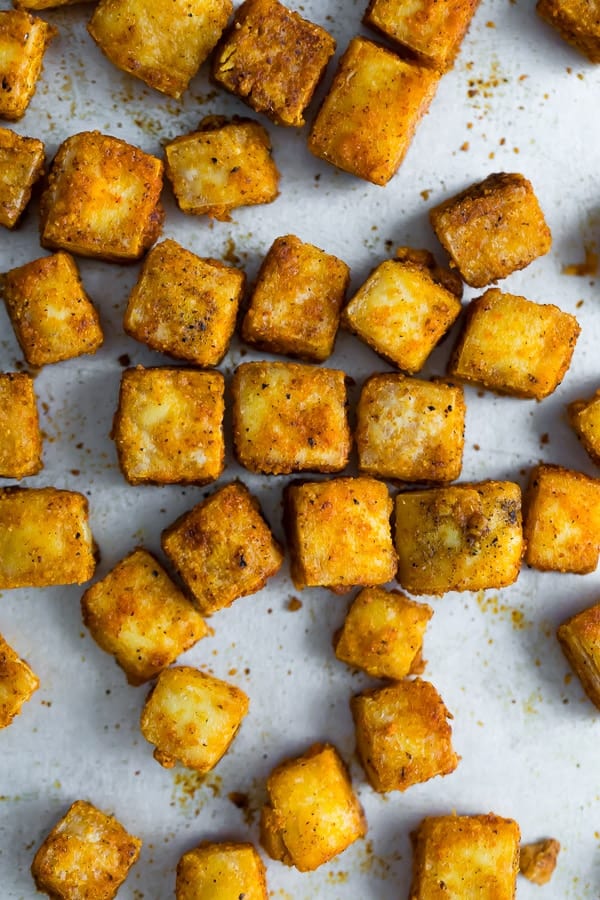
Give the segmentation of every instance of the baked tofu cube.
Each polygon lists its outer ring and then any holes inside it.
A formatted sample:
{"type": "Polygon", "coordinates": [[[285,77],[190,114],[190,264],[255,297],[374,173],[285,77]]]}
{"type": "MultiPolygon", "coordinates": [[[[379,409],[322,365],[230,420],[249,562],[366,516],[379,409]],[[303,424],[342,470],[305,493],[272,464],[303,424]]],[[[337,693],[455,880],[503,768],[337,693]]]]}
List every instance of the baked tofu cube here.
{"type": "Polygon", "coordinates": [[[242,483],[234,482],[220,489],[180,518],[162,534],[162,546],[202,613],[207,616],[233,603],[236,599],[256,592],[264,587],[268,579],[277,573],[283,561],[282,551],[261,514],[259,503],[242,483]]]}
{"type": "Polygon", "coordinates": [[[237,687],[191,667],[182,666],[163,670],[147,699],[141,717],[142,734],[148,742],[155,745],[154,757],[163,767],[172,768],[178,760],[182,765],[204,774],[213,769],[227,751],[248,711],[249,700],[245,693],[237,687]]]}
{"type": "Polygon", "coordinates": [[[520,851],[519,863],[520,873],[531,882],[538,885],[543,885],[549,882],[555,870],[560,849],[560,843],[555,839],[545,839],[538,842],[521,846],[520,851]]]}
{"type": "Polygon", "coordinates": [[[283,354],[322,363],[333,351],[340,313],[349,281],[349,268],[344,262],[312,245],[303,242],[292,234],[276,239],[262,263],[241,331],[244,340],[268,352],[283,354]]]}
{"type": "Polygon", "coordinates": [[[31,869],[38,890],[57,900],[113,900],[139,855],[142,841],[128,833],[118,821],[87,802],[79,800],[75,802],[52,830],[36,854],[31,869]]]}
{"type": "Polygon", "coordinates": [[[464,444],[465,406],[462,387],[439,379],[429,381],[407,378],[399,374],[382,374],[370,377],[363,386],[357,410],[356,440],[361,473],[385,478],[416,482],[423,481],[448,482],[460,477],[464,444]]]}
{"type": "Polygon", "coordinates": [[[151,554],[143,549],[136,549],[124,559],[103,579],[88,589],[82,597],[81,604],[84,623],[90,630],[94,639],[103,650],[114,655],[116,661],[124,671],[130,684],[139,685],[151,679],[176,660],[178,656],[208,634],[208,629],[201,616],[171,580],[163,568],[151,554]]]}
{"type": "Polygon", "coordinates": [[[480,900],[514,900],[519,860],[520,830],[516,822],[491,813],[487,815],[465,816],[451,815],[425,818],[411,836],[413,844],[413,878],[409,900],[432,900],[439,897],[457,898],[476,897],[480,900]]]}
{"type": "Polygon", "coordinates": [[[35,92],[38,80],[42,70],[43,58],[49,43],[57,33],[56,28],[24,11],[16,10],[2,10],[0,14],[0,118],[16,121],[22,118],[35,92]]]}
{"type": "Polygon", "coordinates": [[[484,481],[403,493],[396,497],[396,546],[399,561],[397,578],[402,587],[416,595],[426,594],[441,595],[449,591],[474,591],[511,585],[519,574],[524,547],[521,519],[521,492],[518,484],[502,481],[484,481]]]}
{"type": "Polygon", "coordinates": [[[34,390],[33,378],[25,373],[0,373],[0,477],[20,479],[35,474],[41,470],[42,466],[41,454],[42,450],[42,441],[34,390]]]}
{"type": "Polygon", "coordinates": [[[23,137],[8,129],[0,128],[0,225],[10,229],[14,228],[30,200],[33,186],[44,173],[45,149],[43,142],[33,138],[23,137]]]}
{"type": "Polygon", "coordinates": [[[178,483],[206,484],[217,479],[223,471],[224,461],[223,417],[224,411],[224,378],[220,373],[195,371],[182,368],[159,368],[145,369],[141,366],[125,371],[122,376],[118,409],[114,421],[112,436],[115,441],[121,470],[130,484],[155,483],[159,484],[178,483]]]}
{"type": "Polygon", "coordinates": [[[594,63],[600,63],[600,21],[598,17],[597,5],[586,0],[538,0],[536,10],[540,17],[557,30],[561,37],[594,63]]]}
{"type": "Polygon", "coordinates": [[[533,469],[525,498],[525,514],[524,533],[527,546],[525,558],[527,564],[537,569],[582,574],[590,573],[596,569],[600,550],[600,480],[586,476],[582,473],[553,465],[542,464],[533,469]]]}
{"type": "Polygon", "coordinates": [[[411,260],[396,259],[385,261],[376,267],[342,312],[341,324],[367,343],[377,353],[407,373],[414,374],[422,368],[428,356],[461,313],[461,300],[437,280],[430,269],[411,260]]]}
{"type": "Polygon", "coordinates": [[[0,488],[0,590],[24,587],[42,587],[86,582],[93,576],[95,567],[94,545],[88,521],[88,502],[82,494],[48,487],[36,489],[12,488],[0,488]]]}
{"type": "Polygon", "coordinates": [[[80,255],[116,262],[125,262],[139,259],[154,243],[161,233],[164,214],[160,201],[163,179],[163,164],[160,160],[117,138],[94,131],[75,134],[62,143],[52,163],[48,184],[40,202],[42,246],[51,249],[64,249],[80,255]]]}
{"type": "Polygon", "coordinates": [[[568,407],[569,422],[577,434],[584,448],[595,464],[600,465],[600,389],[591,398],[572,402],[568,407]]]}
{"type": "Polygon", "coordinates": [[[270,138],[263,126],[254,121],[235,117],[231,120],[216,116],[204,118],[196,131],[177,138],[165,147],[167,176],[172,185],[176,200],[182,212],[193,215],[207,215],[220,221],[231,221],[230,212],[239,207],[273,202],[278,195],[279,172],[272,158],[270,138]]]}
{"type": "Polygon", "coordinates": [[[390,519],[392,504],[386,485],[371,478],[359,477],[331,479],[327,481],[289,485],[285,494],[285,519],[291,558],[290,567],[295,586],[300,590],[306,587],[324,586],[337,593],[344,593],[355,585],[376,585],[388,582],[394,578],[396,558],[391,537],[390,519]]]}
{"type": "Polygon", "coordinates": [[[346,377],[343,371],[291,363],[262,361],[241,364],[235,371],[232,384],[233,402],[233,425],[235,452],[239,462],[250,471],[268,474],[285,474],[296,471],[338,472],[347,465],[351,444],[351,437],[346,414],[346,377]]]}
{"type": "Polygon", "coordinates": [[[3,280],[3,293],[9,315],[17,338],[27,362],[32,366],[38,367],[77,357],[84,354],[94,354],[103,342],[103,335],[98,315],[82,284],[76,263],[71,254],[61,252],[29,262],[5,274],[3,280]]]}
{"type": "Polygon", "coordinates": [[[267,782],[268,799],[261,813],[261,843],[270,856],[301,871],[314,870],[342,852],[355,841],[366,834],[367,826],[362,808],[353,791],[349,774],[336,749],[332,745],[315,744],[302,756],[284,761],[271,772],[267,782]]]}
{"type": "Polygon", "coordinates": [[[124,329],[130,336],[156,350],[204,367],[217,365],[225,355],[235,327],[237,313],[245,283],[244,272],[213,259],[202,259],[170,239],[158,245],[148,254],[138,281],[131,293],[124,319],[124,329]]]}
{"type": "Polygon", "coordinates": [[[89,33],[109,60],[120,69],[140,79],[153,88],[178,99],[188,87],[189,83],[218,41],[233,9],[231,0],[172,0],[167,4],[154,0],[100,0],[88,25],[89,33]]]}
{"type": "Polygon", "coordinates": [[[19,657],[12,647],[6,641],[0,634],[0,729],[7,727],[20,712],[24,703],[28,701],[39,686],[39,680],[25,661],[19,657]]]}
{"type": "Polygon", "coordinates": [[[570,664],[578,676],[587,695],[594,704],[600,709],[600,604],[596,604],[569,619],[558,628],[557,636],[563,650],[570,664]]]}
{"type": "Polygon", "coordinates": [[[551,246],[551,234],[530,182],[520,174],[499,173],[490,175],[482,182],[474,185],[431,210],[430,218],[434,231],[466,283],[476,288],[483,287],[529,265],[534,259],[547,253],[551,246]]]}
{"type": "Polygon", "coordinates": [[[176,891],[176,900],[197,900],[204,897],[214,900],[230,900],[241,897],[245,900],[268,900],[269,894],[267,888],[265,868],[260,857],[252,845],[248,843],[217,843],[203,842],[197,847],[184,854],[179,861],[177,868],[176,891]]]}
{"type": "Polygon", "coordinates": [[[340,61],[332,86],[321,107],[311,130],[308,145],[311,152],[342,170],[378,185],[385,185],[397,171],[407,152],[419,121],[426,112],[437,88],[439,77],[437,73],[408,60],[403,60],[385,48],[361,37],[353,38],[340,61]]]}
{"type": "Polygon", "coordinates": [[[414,602],[397,591],[389,592],[380,588],[364,588],[352,603],[343,626],[335,639],[335,653],[337,658],[353,667],[359,668],[376,678],[403,679],[408,675],[420,672],[423,666],[422,653],[422,643],[427,624],[434,612],[428,604],[414,602]]]}

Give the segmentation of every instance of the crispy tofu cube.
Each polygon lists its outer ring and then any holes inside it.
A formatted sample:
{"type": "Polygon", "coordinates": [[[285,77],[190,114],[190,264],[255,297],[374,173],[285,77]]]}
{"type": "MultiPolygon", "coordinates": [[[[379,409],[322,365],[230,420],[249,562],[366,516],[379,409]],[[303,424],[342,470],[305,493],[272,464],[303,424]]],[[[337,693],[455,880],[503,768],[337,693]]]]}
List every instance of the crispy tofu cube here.
{"type": "Polygon", "coordinates": [[[564,653],[572,667],[578,676],[587,695],[594,704],[600,709],[600,604],[596,604],[565,621],[558,629],[557,636],[564,653]]]}
{"type": "Polygon", "coordinates": [[[137,283],[131,293],[124,319],[124,329],[130,336],[156,350],[204,367],[217,365],[225,355],[235,327],[237,313],[245,283],[244,272],[213,259],[202,259],[170,239],[156,246],[148,255],[137,283]]]}
{"type": "Polygon", "coordinates": [[[114,655],[116,661],[124,671],[130,684],[139,685],[156,676],[199,640],[208,634],[208,628],[200,615],[172,581],[157,560],[146,550],[138,548],[121,561],[111,572],[84,593],[81,602],[84,623],[90,630],[94,639],[103,650],[114,655]]]}
{"type": "Polygon", "coordinates": [[[39,686],[39,680],[28,665],[5,640],[0,634],[0,729],[7,727],[20,712],[24,703],[28,701],[39,686]]]}
{"type": "Polygon", "coordinates": [[[242,326],[242,336],[244,340],[268,352],[283,354],[322,363],[333,351],[340,313],[349,281],[349,268],[344,262],[312,245],[303,242],[293,235],[276,238],[262,264],[242,326]]]}
{"type": "Polygon", "coordinates": [[[399,561],[397,578],[402,587],[416,595],[424,594],[441,595],[449,591],[471,591],[503,587],[513,583],[519,574],[524,547],[521,519],[521,491],[517,484],[500,481],[485,481],[402,493],[396,497],[396,546],[399,561]]]}
{"type": "Polygon", "coordinates": [[[252,844],[246,843],[219,843],[203,842],[197,847],[184,854],[179,861],[177,868],[176,891],[176,900],[197,900],[202,897],[209,897],[213,900],[231,900],[242,897],[246,900],[268,900],[269,894],[267,888],[265,866],[252,844]]]}
{"type": "Polygon", "coordinates": [[[557,30],[561,37],[594,63],[600,63],[600,23],[596,4],[587,0],[538,0],[536,8],[538,15],[550,25],[557,30]]]}
{"type": "Polygon", "coordinates": [[[515,896],[519,857],[520,830],[516,821],[491,814],[486,815],[466,816],[449,815],[425,818],[411,836],[413,844],[413,878],[409,900],[433,900],[444,896],[456,898],[476,897],[480,900],[512,900],[515,896]]]}
{"type": "Polygon", "coordinates": [[[568,405],[568,414],[570,423],[577,434],[584,448],[590,457],[596,464],[600,465],[600,389],[591,398],[575,401],[568,405]]]}
{"type": "Polygon", "coordinates": [[[23,137],[8,129],[0,128],[0,225],[10,229],[14,228],[30,200],[33,186],[44,173],[45,149],[43,142],[34,138],[23,137]]]}
{"type": "Polygon", "coordinates": [[[600,480],[586,476],[582,473],[553,465],[542,464],[532,470],[524,504],[525,510],[524,534],[527,545],[525,559],[527,564],[537,569],[582,574],[590,573],[597,568],[600,549],[600,480]]]}
{"type": "Polygon", "coordinates": [[[439,205],[430,211],[431,224],[438,238],[467,284],[479,288],[506,277],[513,272],[524,268],[538,257],[547,254],[551,246],[551,234],[530,182],[520,174],[499,173],[492,175],[439,205]]]}
{"type": "Polygon", "coordinates": [[[428,604],[414,602],[396,590],[389,592],[380,588],[364,588],[354,599],[342,628],[335,638],[335,653],[337,658],[351,666],[362,669],[373,677],[399,680],[421,671],[423,665],[422,654],[422,643],[427,624],[434,611],[428,604]]]}
{"type": "Polygon", "coordinates": [[[99,810],[90,803],[79,800],[72,804],[64,817],[57,823],[36,853],[31,869],[38,890],[57,900],[113,900],[139,855],[142,841],[128,833],[115,818],[99,810]]]}
{"type": "Polygon", "coordinates": [[[103,335],[98,315],[83,286],[75,260],[69,253],[61,252],[32,261],[5,274],[2,286],[7,309],[16,335],[26,360],[30,365],[38,367],[77,357],[84,354],[94,354],[103,342],[103,335]]]}
{"type": "Polygon", "coordinates": [[[41,19],[19,10],[2,10],[0,14],[0,118],[15,121],[22,118],[35,92],[38,80],[42,70],[43,58],[49,43],[57,33],[56,29],[41,19]]]}
{"type": "Polygon", "coordinates": [[[42,469],[42,441],[34,389],[33,379],[27,373],[0,373],[0,477],[20,479],[35,474],[42,469]]]}
{"type": "Polygon", "coordinates": [[[242,483],[234,482],[220,489],[180,518],[162,533],[162,546],[202,613],[207,616],[233,603],[236,599],[256,592],[264,587],[268,579],[277,573],[283,561],[283,553],[262,515],[259,504],[242,483]]]}
{"type": "Polygon", "coordinates": [[[521,846],[520,850],[519,865],[521,874],[534,884],[541,885],[548,884],[556,867],[558,855],[560,851],[560,843],[555,839],[546,839],[541,841],[521,846]]]}
{"type": "Polygon", "coordinates": [[[22,9],[37,10],[43,10],[52,8],[56,8],[67,5],[71,5],[82,2],[82,0],[13,0],[13,5],[18,8],[22,9]]]}
{"type": "Polygon", "coordinates": [[[328,481],[289,485],[285,493],[285,517],[291,560],[290,565],[292,578],[299,591],[305,587],[324,586],[337,593],[344,593],[355,585],[379,585],[394,579],[396,557],[391,538],[390,519],[392,504],[386,485],[371,478],[334,478],[328,481]]]}
{"type": "Polygon", "coordinates": [[[310,152],[343,170],[377,185],[385,185],[397,171],[407,152],[419,121],[426,112],[437,88],[439,74],[408,60],[403,60],[385,48],[361,37],[352,39],[340,62],[332,85],[313,124],[308,143],[310,152]]]}
{"type": "Polygon", "coordinates": [[[88,502],[82,494],[48,487],[36,489],[14,488],[0,488],[0,590],[24,587],[42,587],[86,582],[93,576],[95,567],[94,544],[88,521],[88,502]]]}
{"type": "Polygon", "coordinates": [[[364,384],[358,404],[356,438],[360,471],[365,474],[404,481],[448,482],[460,477],[464,444],[465,406],[463,391],[460,386],[440,379],[429,381],[407,378],[400,374],[382,374],[371,376],[364,384]]]}
{"type": "Polygon", "coordinates": [[[205,215],[221,221],[230,221],[230,212],[239,207],[273,202],[278,195],[279,172],[271,156],[271,145],[269,135],[262,125],[254,121],[235,117],[231,121],[217,115],[204,118],[196,131],[179,137],[166,145],[166,174],[172,185],[176,200],[182,212],[194,215],[205,215]]]}
{"type": "Polygon", "coordinates": [[[156,747],[154,757],[163,767],[172,768],[178,760],[182,765],[202,773],[212,770],[229,748],[248,710],[249,700],[245,693],[237,687],[191,667],[182,666],[163,670],[145,702],[141,718],[141,730],[145,739],[156,747]]]}
{"type": "Polygon", "coordinates": [[[346,377],[343,371],[291,363],[262,361],[241,364],[235,371],[232,384],[234,445],[238,461],[250,471],[268,474],[285,474],[296,471],[338,472],[347,465],[351,444],[351,436],[346,413],[346,377]]]}
{"type": "Polygon", "coordinates": [[[261,843],[270,856],[301,871],[314,870],[342,852],[355,841],[366,834],[367,826],[362,808],[353,791],[349,774],[336,749],[331,745],[315,744],[302,756],[284,761],[271,772],[267,782],[268,799],[261,813],[261,843]]]}
{"type": "Polygon", "coordinates": [[[163,179],[163,164],[160,160],[117,138],[94,131],[75,134],[62,143],[52,163],[48,184],[40,202],[42,246],[51,249],[63,249],[79,255],[117,262],[137,260],[154,244],[161,232],[164,214],[160,201],[163,179]]]}

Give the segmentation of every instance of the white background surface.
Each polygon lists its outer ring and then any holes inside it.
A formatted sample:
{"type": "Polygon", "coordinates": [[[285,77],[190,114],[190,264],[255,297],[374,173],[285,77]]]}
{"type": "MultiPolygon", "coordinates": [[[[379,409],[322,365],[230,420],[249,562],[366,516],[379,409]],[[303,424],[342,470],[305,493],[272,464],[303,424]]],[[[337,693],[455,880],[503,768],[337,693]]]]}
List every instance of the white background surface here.
{"type": "MultiPolygon", "coordinates": [[[[268,878],[273,897],[390,900],[408,895],[411,860],[409,833],[426,814],[495,812],[518,819],[525,841],[553,835],[564,845],[554,880],[542,890],[519,878],[519,898],[599,898],[598,715],[576,680],[564,681],[569,669],[553,634],[561,620],[599,599],[598,574],[580,577],[524,570],[513,588],[483,595],[455,594],[430,601],[436,610],[425,639],[426,677],[434,683],[454,716],[454,747],[463,759],[453,775],[382,797],[371,791],[356,760],[349,697],[371,682],[334,659],[330,637],[342,621],[349,599],[314,589],[302,592],[299,612],[286,609],[294,590],[286,567],[265,590],[212,617],[215,633],[179,659],[237,683],[251,698],[250,711],[231,750],[204,784],[184,769],[161,769],[138,730],[139,714],[147,689],[127,687],[122,671],[92,641],[80,620],[80,587],[7,591],[0,599],[0,630],[39,675],[42,687],[0,739],[0,898],[28,898],[36,895],[28,870],[35,848],[72,801],[82,797],[115,814],[145,845],[119,897],[151,900],[173,896],[175,867],[180,854],[206,838],[258,839],[257,816],[249,827],[227,793],[245,791],[255,812],[264,798],[263,783],[274,764],[320,740],[333,741],[349,764],[370,825],[368,838],[311,875],[268,861],[268,878]],[[514,628],[513,610],[523,613],[524,627],[514,628]]],[[[531,178],[554,235],[552,254],[503,282],[504,289],[575,312],[583,328],[571,368],[558,391],[541,404],[466,391],[468,409],[463,480],[504,477],[525,484],[529,467],[541,459],[597,474],[565,420],[565,403],[592,393],[598,383],[599,312],[595,280],[562,275],[562,265],[583,260],[585,243],[596,238],[600,192],[598,103],[600,74],[536,17],[532,1],[483,0],[455,67],[444,79],[398,175],[383,189],[360,182],[311,157],[306,148],[306,130],[283,130],[267,122],[281,174],[281,197],[271,206],[240,209],[229,224],[182,216],[165,189],[166,235],[203,256],[223,257],[232,245],[251,279],[274,237],[291,232],[341,257],[352,267],[353,289],[400,243],[441,251],[428,224],[429,207],[493,171],[518,171],[531,178]]],[[[109,432],[122,368],[117,359],[126,352],[134,365],[170,363],[124,335],[121,324],[126,298],[139,269],[81,260],[83,281],[99,309],[107,340],[98,354],[47,367],[36,376],[45,440],[43,472],[25,483],[78,490],[89,495],[93,530],[102,554],[100,577],[138,543],[158,551],[161,530],[213,488],[128,487],[119,472],[109,432]]],[[[98,128],[160,155],[162,142],[192,129],[206,113],[249,113],[244,105],[208,83],[205,66],[180,105],[107,64],[84,29],[91,7],[81,6],[45,13],[61,32],[48,51],[39,89],[17,132],[46,139],[49,156],[75,131],[98,128]]],[[[366,0],[288,3],[331,31],[341,52],[358,31],[366,0]]],[[[40,256],[35,203],[18,231],[0,234],[0,266],[3,270],[40,256]]],[[[341,334],[331,362],[356,378],[352,410],[364,377],[387,366],[352,336],[341,334]]],[[[256,492],[277,535],[282,539],[280,500],[286,478],[252,477],[233,463],[229,440],[228,465],[220,483],[239,476],[256,492]]],[[[13,371],[22,357],[3,309],[0,313],[0,366],[13,371]]],[[[452,338],[433,353],[423,374],[443,374],[452,338]]],[[[243,356],[236,338],[221,369],[228,377],[243,356]]]]}

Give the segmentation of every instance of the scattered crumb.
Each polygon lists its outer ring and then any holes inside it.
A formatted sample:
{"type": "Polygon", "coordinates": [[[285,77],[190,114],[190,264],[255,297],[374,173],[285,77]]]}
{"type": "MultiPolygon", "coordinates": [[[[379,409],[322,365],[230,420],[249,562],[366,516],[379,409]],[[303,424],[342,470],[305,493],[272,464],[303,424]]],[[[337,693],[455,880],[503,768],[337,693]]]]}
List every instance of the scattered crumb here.
{"type": "Polygon", "coordinates": [[[303,604],[297,597],[291,596],[288,601],[287,608],[288,610],[293,612],[297,611],[302,608],[303,604]]]}
{"type": "Polygon", "coordinates": [[[582,276],[596,276],[598,272],[599,257],[593,246],[589,244],[584,244],[585,261],[582,263],[563,265],[562,270],[563,274],[568,275],[581,277],[582,276]]]}

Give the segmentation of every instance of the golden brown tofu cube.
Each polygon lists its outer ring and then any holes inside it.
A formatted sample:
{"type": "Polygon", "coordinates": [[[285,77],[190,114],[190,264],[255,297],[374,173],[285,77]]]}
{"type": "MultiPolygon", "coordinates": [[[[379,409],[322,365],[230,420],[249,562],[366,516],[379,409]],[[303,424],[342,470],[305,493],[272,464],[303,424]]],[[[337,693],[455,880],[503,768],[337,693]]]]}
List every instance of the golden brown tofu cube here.
{"type": "Polygon", "coordinates": [[[587,695],[594,704],[600,709],[600,604],[596,604],[569,619],[558,628],[557,636],[563,650],[570,664],[578,676],[587,695]]]}
{"type": "Polygon", "coordinates": [[[179,207],[185,214],[206,215],[221,221],[230,221],[230,212],[239,207],[273,202],[278,195],[279,172],[271,156],[271,145],[269,135],[262,125],[254,121],[235,117],[231,120],[216,116],[204,118],[195,132],[178,137],[165,147],[167,176],[171,183],[179,207]]]}
{"type": "Polygon", "coordinates": [[[261,813],[261,843],[270,856],[301,871],[312,871],[327,862],[366,834],[367,826],[362,808],[353,791],[349,774],[336,749],[330,745],[315,744],[301,757],[284,761],[271,772],[267,782],[268,799],[261,813]]]}
{"type": "Polygon", "coordinates": [[[340,61],[332,86],[321,107],[311,130],[308,145],[311,152],[343,170],[378,185],[385,185],[397,171],[407,152],[419,121],[426,112],[437,88],[440,75],[411,61],[403,60],[385,48],[361,37],[353,38],[340,61]]]}
{"type": "Polygon", "coordinates": [[[0,477],[21,479],[26,476],[35,474],[42,469],[42,441],[34,389],[33,379],[27,373],[0,373],[0,477]]]}
{"type": "Polygon", "coordinates": [[[235,371],[232,384],[234,445],[238,461],[250,471],[268,474],[284,474],[296,471],[338,472],[347,465],[351,444],[351,436],[346,413],[346,377],[343,371],[283,362],[261,362],[242,363],[235,371]]]}
{"type": "Polygon", "coordinates": [[[51,488],[36,489],[10,488],[0,489],[0,590],[22,587],[42,587],[86,582],[93,576],[95,567],[94,545],[88,521],[88,503],[83,494],[51,488]]]}
{"type": "Polygon", "coordinates": [[[397,259],[385,261],[376,267],[342,312],[341,324],[357,335],[379,354],[407,373],[413,374],[419,371],[436,345],[450,328],[462,310],[459,298],[436,280],[429,269],[410,260],[397,259]]]}
{"type": "Polygon", "coordinates": [[[18,8],[22,9],[37,10],[43,10],[52,8],[56,8],[67,5],[71,5],[82,2],[82,0],[13,0],[13,5],[18,8]]]}
{"type": "Polygon", "coordinates": [[[577,434],[589,456],[596,464],[600,465],[600,389],[591,398],[572,402],[568,407],[569,422],[577,434]]]}
{"type": "Polygon", "coordinates": [[[38,367],[77,357],[83,354],[94,354],[103,342],[103,335],[98,315],[83,286],[76,263],[71,254],[60,252],[30,262],[5,274],[2,285],[5,302],[16,335],[26,360],[30,365],[38,367]]]}
{"type": "Polygon", "coordinates": [[[276,0],[245,0],[237,10],[231,29],[227,32],[216,53],[213,64],[213,76],[218,83],[238,96],[256,111],[265,114],[278,124],[299,127],[304,125],[304,114],[323,75],[328,62],[335,50],[336,43],[325,29],[303,18],[276,0]]]}
{"type": "Polygon", "coordinates": [[[28,665],[0,635],[0,729],[7,727],[20,712],[23,704],[28,701],[39,686],[39,680],[28,665]]]}
{"type": "Polygon", "coordinates": [[[205,773],[213,769],[229,748],[248,710],[249,700],[245,693],[237,687],[191,667],[181,666],[163,670],[147,699],[141,717],[141,731],[146,740],[155,746],[154,757],[163,767],[170,768],[178,761],[186,767],[205,773]]]}
{"type": "Polygon", "coordinates": [[[56,28],[24,11],[16,10],[2,10],[0,14],[0,119],[17,120],[23,116],[35,92],[38,79],[41,73],[44,55],[48,45],[57,33],[56,28]]]}
{"type": "Polygon", "coordinates": [[[242,336],[244,340],[268,352],[283,354],[322,363],[333,351],[340,313],[349,280],[349,268],[344,262],[312,245],[303,242],[292,234],[276,239],[262,264],[242,326],[242,336]]]}
{"type": "Polygon", "coordinates": [[[30,200],[33,186],[44,173],[45,149],[43,142],[33,138],[23,137],[8,129],[0,128],[0,225],[10,229],[14,228],[30,200]]]}
{"type": "Polygon", "coordinates": [[[399,561],[397,578],[402,587],[414,594],[441,595],[449,591],[471,591],[503,587],[513,583],[519,574],[524,547],[521,518],[521,491],[516,483],[498,481],[484,481],[403,493],[396,497],[396,546],[399,561]]]}
{"type": "Polygon", "coordinates": [[[466,283],[474,287],[483,287],[529,265],[534,259],[547,253],[551,246],[551,234],[530,182],[520,174],[499,173],[490,175],[482,182],[474,185],[431,210],[430,217],[434,231],[466,283]]]}
{"type": "Polygon", "coordinates": [[[208,628],[200,615],[172,581],[162,567],[152,555],[143,549],[136,549],[124,559],[107,575],[84,593],[81,602],[84,623],[90,630],[94,639],[103,650],[114,655],[116,661],[124,671],[130,684],[139,685],[151,679],[176,660],[178,656],[208,634],[208,628]]]}
{"type": "Polygon", "coordinates": [[[465,816],[451,815],[425,818],[411,836],[413,844],[413,877],[409,900],[437,900],[444,897],[457,898],[476,897],[480,900],[514,900],[519,862],[520,829],[514,820],[502,818],[491,813],[487,815],[465,816]]]}
{"type": "Polygon", "coordinates": [[[116,262],[138,260],[154,243],[161,233],[164,214],[160,201],[163,179],[163,164],[160,160],[117,138],[94,131],[75,134],[62,143],[53,161],[47,187],[40,201],[41,229],[41,243],[45,248],[67,250],[80,255],[116,262]]]}
{"type": "Polygon", "coordinates": [[[557,30],[561,37],[594,63],[600,63],[600,20],[598,16],[597,0],[542,0],[538,0],[536,8],[540,17],[557,30]]]}
{"type": "Polygon", "coordinates": [[[541,885],[547,884],[550,880],[556,867],[558,855],[560,851],[560,843],[555,839],[546,839],[541,841],[521,846],[520,851],[519,866],[521,874],[534,884],[541,885]]]}
{"type": "Polygon", "coordinates": [[[91,804],[80,800],[73,803],[64,817],[57,823],[36,853],[31,869],[38,890],[57,900],[113,900],[139,855],[142,841],[128,833],[115,818],[99,810],[91,804]]]}
{"type": "Polygon", "coordinates": [[[422,643],[427,624],[434,611],[428,604],[414,602],[396,590],[389,592],[380,588],[364,588],[353,601],[341,630],[335,639],[335,653],[337,658],[351,666],[362,669],[373,677],[399,680],[421,671],[423,665],[422,654],[422,643]]]}
{"type": "Polygon", "coordinates": [[[233,900],[241,897],[245,900],[268,900],[269,894],[267,888],[265,866],[251,843],[217,843],[203,842],[197,847],[184,854],[179,861],[177,868],[176,891],[176,900],[198,900],[203,897],[213,900],[233,900]]]}
{"type": "Polygon", "coordinates": [[[600,480],[589,477],[582,473],[553,465],[542,464],[533,469],[524,502],[525,512],[524,534],[527,545],[525,559],[528,564],[536,569],[583,574],[596,570],[600,549],[600,480]]]}
{"type": "Polygon", "coordinates": [[[204,484],[216,480],[224,469],[223,415],[224,411],[224,378],[219,372],[203,372],[180,368],[147,368],[139,367],[123,372],[118,408],[113,425],[112,437],[115,441],[121,470],[130,484],[155,483],[189,483],[204,484]]]}
{"type": "Polygon", "coordinates": [[[207,616],[231,604],[240,597],[254,593],[264,587],[268,579],[277,573],[283,561],[283,554],[261,513],[259,503],[242,483],[234,482],[220,489],[180,518],[162,534],[162,546],[202,613],[207,616]]]}
{"type": "Polygon", "coordinates": [[[448,482],[460,477],[464,444],[465,406],[462,387],[440,379],[425,381],[405,377],[399,374],[382,374],[370,377],[363,386],[357,410],[356,442],[361,473],[385,478],[416,482],[421,481],[448,482]]]}

